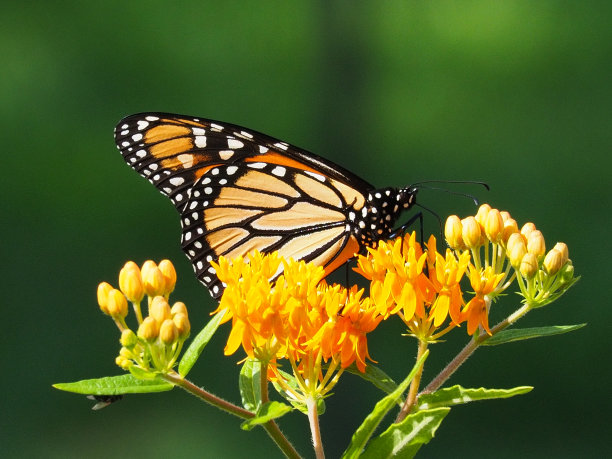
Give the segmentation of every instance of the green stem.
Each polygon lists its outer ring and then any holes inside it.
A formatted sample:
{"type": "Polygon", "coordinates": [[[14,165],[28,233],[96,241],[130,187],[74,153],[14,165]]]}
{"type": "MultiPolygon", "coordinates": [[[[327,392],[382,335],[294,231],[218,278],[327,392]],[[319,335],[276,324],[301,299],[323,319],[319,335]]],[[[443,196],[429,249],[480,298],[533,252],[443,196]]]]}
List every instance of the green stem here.
{"type": "Polygon", "coordinates": [[[172,372],[161,376],[164,379],[172,384],[181,388],[205,402],[220,409],[243,419],[249,419],[255,416],[253,413],[218,397],[203,389],[197,386],[188,380],[183,378],[177,373],[172,372]]]}
{"type": "Polygon", "coordinates": [[[313,446],[315,453],[317,459],[324,459],[325,457],[324,451],[321,438],[319,422],[316,399],[309,395],[306,399],[306,403],[308,411],[308,416],[312,438],[313,446]]]}
{"type": "Polygon", "coordinates": [[[472,339],[459,353],[427,386],[421,393],[426,394],[434,392],[446,382],[454,373],[474,352],[481,344],[495,334],[511,325],[526,314],[531,308],[529,304],[525,304],[512,314],[491,329],[491,335],[484,333],[477,337],[472,339]]]}
{"type": "MultiPolygon", "coordinates": [[[[408,395],[401,409],[394,422],[397,423],[401,422],[410,412],[416,401],[423,371],[425,365],[421,365],[414,377],[411,383],[408,395]]],[[[428,348],[428,341],[419,340],[416,360],[419,361],[428,348]]]]}

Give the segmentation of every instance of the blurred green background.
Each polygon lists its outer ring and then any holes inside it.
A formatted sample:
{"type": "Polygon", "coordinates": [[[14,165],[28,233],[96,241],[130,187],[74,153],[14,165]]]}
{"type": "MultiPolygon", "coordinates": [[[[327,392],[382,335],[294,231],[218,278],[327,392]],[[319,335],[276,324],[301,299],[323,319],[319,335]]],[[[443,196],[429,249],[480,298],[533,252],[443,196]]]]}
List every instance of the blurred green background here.
{"type": "MultiPolygon", "coordinates": [[[[339,162],[378,186],[403,185],[429,179],[481,179],[492,185],[490,193],[471,186],[450,186],[510,211],[520,224],[532,219],[552,244],[565,240],[581,281],[557,304],[529,314],[520,326],[589,323],[588,327],[567,335],[480,350],[450,381],[470,387],[536,386],[530,394],[510,400],[486,402],[454,408],[430,445],[423,448],[422,457],[601,457],[610,454],[610,308],[601,283],[609,284],[610,173],[612,144],[612,4],[608,2],[505,1],[423,2],[315,2],[110,1],[104,2],[17,2],[4,5],[0,44],[0,116],[3,142],[1,183],[3,310],[0,450],[4,457],[169,457],[280,457],[262,430],[242,432],[238,420],[201,404],[183,392],[131,396],[105,410],[93,412],[87,399],[51,389],[53,383],[121,373],[114,363],[119,336],[111,321],[98,311],[94,291],[101,280],[113,281],[125,260],[172,258],[180,274],[174,298],[188,303],[194,329],[201,326],[215,306],[179,248],[180,224],[172,204],[124,164],[113,143],[113,128],[122,116],[141,111],[167,111],[221,119],[267,133],[339,162]]],[[[339,457],[353,431],[381,394],[351,375],[345,375],[321,421],[328,457],[339,457]]],[[[233,401],[239,401],[236,379],[240,355],[222,358],[226,328],[217,335],[192,373],[193,381],[233,401]]],[[[371,354],[395,379],[401,379],[414,359],[415,343],[401,335],[403,328],[389,320],[371,340],[371,354]]],[[[468,199],[424,189],[419,202],[443,215],[476,212],[468,199]]],[[[424,378],[427,382],[467,339],[461,333],[434,347],[424,378]]],[[[305,416],[294,414],[280,423],[303,455],[312,457],[305,416]]],[[[518,299],[511,296],[499,305],[494,320],[510,312],[518,299]]],[[[428,228],[435,230],[435,219],[428,217],[428,228]]]]}

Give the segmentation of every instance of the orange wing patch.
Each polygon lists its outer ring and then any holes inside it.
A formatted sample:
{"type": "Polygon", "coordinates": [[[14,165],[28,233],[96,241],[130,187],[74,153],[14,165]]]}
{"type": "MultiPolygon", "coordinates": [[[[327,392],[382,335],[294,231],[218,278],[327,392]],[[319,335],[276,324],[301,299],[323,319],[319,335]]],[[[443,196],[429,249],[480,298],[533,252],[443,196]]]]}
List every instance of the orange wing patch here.
{"type": "Polygon", "coordinates": [[[217,255],[221,255],[225,253],[236,244],[249,237],[249,232],[246,230],[241,228],[231,227],[233,228],[221,229],[208,234],[206,238],[208,245],[214,250],[217,255]]]}
{"type": "Polygon", "coordinates": [[[262,213],[262,210],[255,210],[231,207],[212,207],[204,210],[204,220],[207,230],[213,230],[226,225],[234,225],[238,226],[248,218],[262,213]]]}
{"type": "Polygon", "coordinates": [[[314,251],[321,246],[326,244],[331,241],[341,237],[344,232],[344,227],[342,226],[314,232],[300,236],[295,237],[282,246],[279,250],[280,255],[286,258],[293,258],[297,260],[307,257],[314,251]]]}
{"type": "Polygon", "coordinates": [[[297,198],[301,195],[295,188],[279,179],[267,174],[253,170],[246,173],[235,182],[234,185],[252,189],[266,191],[277,194],[284,194],[284,195],[297,198]]]}
{"type": "Polygon", "coordinates": [[[295,184],[304,191],[306,195],[335,207],[342,208],[342,202],[336,193],[325,184],[312,178],[306,176],[302,174],[297,174],[295,177],[295,184]]]}
{"type": "Polygon", "coordinates": [[[146,143],[155,143],[184,136],[188,136],[191,134],[192,130],[186,127],[173,124],[161,124],[151,128],[146,131],[144,138],[146,143]]]}
{"type": "Polygon", "coordinates": [[[319,206],[306,202],[297,202],[292,207],[285,211],[267,213],[252,222],[253,228],[261,230],[292,231],[290,230],[330,223],[339,223],[344,222],[345,216],[341,213],[319,206]]]}
{"type": "Polygon", "coordinates": [[[288,200],[278,196],[228,186],[221,189],[221,191],[214,203],[217,206],[241,206],[259,208],[279,208],[288,204],[288,200]]]}

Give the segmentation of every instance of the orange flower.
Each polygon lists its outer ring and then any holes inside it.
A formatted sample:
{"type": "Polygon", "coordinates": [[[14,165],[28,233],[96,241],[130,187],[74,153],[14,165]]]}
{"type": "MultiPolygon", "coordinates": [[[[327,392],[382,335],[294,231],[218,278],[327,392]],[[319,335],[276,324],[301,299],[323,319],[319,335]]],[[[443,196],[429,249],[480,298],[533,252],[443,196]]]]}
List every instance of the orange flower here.
{"type": "Polygon", "coordinates": [[[499,283],[504,277],[504,273],[495,273],[492,266],[480,270],[470,266],[468,276],[472,287],[476,295],[466,304],[462,311],[467,320],[467,328],[468,334],[472,335],[480,325],[490,334],[488,322],[488,312],[491,301],[490,295],[495,289],[499,283]]]}

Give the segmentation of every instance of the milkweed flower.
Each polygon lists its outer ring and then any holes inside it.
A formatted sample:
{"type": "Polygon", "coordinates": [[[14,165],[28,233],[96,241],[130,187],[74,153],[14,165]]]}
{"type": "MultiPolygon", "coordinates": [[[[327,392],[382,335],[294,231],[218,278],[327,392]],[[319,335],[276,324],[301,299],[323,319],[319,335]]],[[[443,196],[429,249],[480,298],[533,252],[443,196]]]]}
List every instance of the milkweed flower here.
{"type": "Polygon", "coordinates": [[[170,373],[178,358],[184,342],[189,337],[190,327],[187,310],[185,303],[177,302],[171,307],[168,301],[169,295],[174,288],[176,281],[176,273],[170,260],[162,260],[159,265],[149,260],[140,268],[133,261],[128,261],[121,270],[119,276],[119,289],[114,289],[108,282],[103,282],[98,286],[97,295],[100,309],[114,319],[121,333],[120,342],[122,346],[115,361],[118,366],[131,372],[134,376],[147,378],[147,374],[170,373]],[[129,328],[125,320],[128,313],[128,301],[132,303],[137,323],[136,332],[129,328]],[[146,293],[148,297],[148,316],[143,317],[140,304],[146,293]]]}
{"type": "MultiPolygon", "coordinates": [[[[443,254],[437,253],[435,237],[431,236],[424,250],[416,240],[416,232],[388,242],[381,241],[375,249],[368,249],[368,255],[358,257],[358,267],[354,270],[370,280],[370,296],[379,312],[386,318],[393,314],[400,316],[413,335],[423,341],[433,341],[451,329],[465,321],[464,314],[461,309],[464,304],[460,283],[466,271],[471,255],[467,250],[458,255],[449,249],[443,254]],[[436,332],[450,317],[451,326],[442,332],[436,332]]],[[[447,223],[447,229],[452,232],[457,229],[456,222],[447,223]]],[[[472,240],[480,240],[480,233],[476,233],[472,240]]]]}
{"type": "Polygon", "coordinates": [[[285,260],[276,253],[264,255],[255,250],[245,258],[240,257],[230,260],[222,257],[213,265],[220,280],[227,285],[215,314],[224,314],[222,322],[231,322],[232,326],[224,351],[226,355],[231,355],[241,346],[248,357],[259,359],[269,365],[268,377],[280,385],[298,400],[307,397],[322,397],[335,385],[343,369],[354,363],[361,372],[365,371],[366,360],[370,359],[367,344],[367,334],[376,328],[383,318],[369,299],[362,297],[364,290],[348,289],[339,285],[329,285],[323,280],[325,273],[323,268],[303,261],[285,260]],[[278,366],[282,359],[287,359],[293,370],[298,389],[289,386],[278,366]],[[282,263],[282,273],[275,281],[271,281],[280,271],[282,263]]]}

